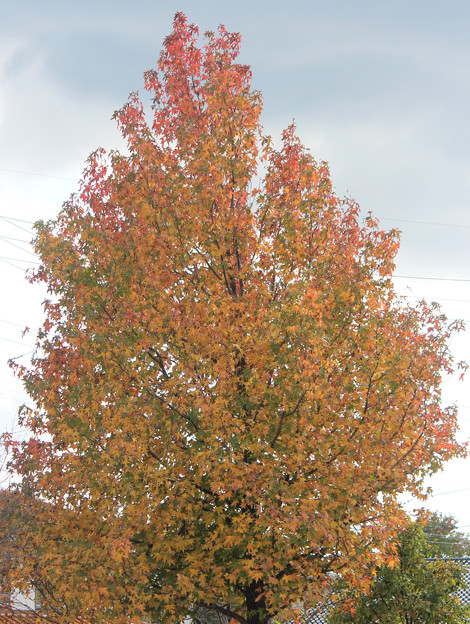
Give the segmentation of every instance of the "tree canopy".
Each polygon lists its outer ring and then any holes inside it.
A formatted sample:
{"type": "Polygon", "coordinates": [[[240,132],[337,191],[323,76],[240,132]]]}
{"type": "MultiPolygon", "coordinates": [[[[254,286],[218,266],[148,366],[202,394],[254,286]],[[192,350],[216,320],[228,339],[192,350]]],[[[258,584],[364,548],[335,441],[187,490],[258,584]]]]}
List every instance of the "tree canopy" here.
{"type": "Polygon", "coordinates": [[[425,514],[423,529],[428,546],[428,555],[434,557],[446,557],[455,558],[470,557],[470,536],[463,532],[457,530],[458,524],[457,520],[452,516],[437,512],[425,514]]]}
{"type": "Polygon", "coordinates": [[[440,381],[454,369],[447,342],[453,330],[436,308],[422,303],[412,308],[395,295],[392,278],[399,233],[382,231],[372,216],[361,219],[358,204],[335,193],[326,163],[315,161],[289,125],[277,149],[260,125],[261,95],[251,87],[251,68],[237,62],[241,37],[221,27],[200,45],[197,28],[178,12],[155,70],[145,73],[145,86],[154,99],[150,115],[136,93],[114,116],[128,144],[128,153],[98,151],[91,155],[78,192],[67,201],[56,220],[38,223],[35,247],[42,263],[31,280],[46,283],[49,293],[32,366],[18,369],[33,403],[22,412],[22,424],[32,429],[32,438],[14,451],[13,467],[22,478],[23,490],[42,501],[30,537],[36,556],[23,560],[17,579],[39,569],[46,575],[51,599],[64,618],[75,612],[89,618],[180,618],[202,608],[227,615],[242,624],[261,624],[296,601],[312,602],[322,595],[330,572],[357,575],[378,559],[402,520],[397,494],[420,491],[422,479],[462,450],[455,440],[456,413],[440,404],[440,381]]]}
{"type": "Polygon", "coordinates": [[[407,528],[399,537],[397,548],[398,554],[397,566],[383,565],[374,575],[369,593],[364,594],[348,589],[342,601],[338,602],[329,619],[330,624],[467,624],[470,613],[468,606],[460,603],[456,591],[465,586],[462,569],[457,563],[443,560],[428,561],[429,551],[423,527],[418,522],[407,528]]]}

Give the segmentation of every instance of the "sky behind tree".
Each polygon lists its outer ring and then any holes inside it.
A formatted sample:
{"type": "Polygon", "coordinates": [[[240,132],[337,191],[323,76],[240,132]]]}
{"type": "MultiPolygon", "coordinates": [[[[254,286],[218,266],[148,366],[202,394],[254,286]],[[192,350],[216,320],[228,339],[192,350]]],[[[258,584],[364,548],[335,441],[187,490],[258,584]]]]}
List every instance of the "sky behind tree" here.
{"type": "MultiPolygon", "coordinates": [[[[174,13],[181,10],[204,31],[216,29],[219,23],[242,34],[241,61],[252,65],[254,86],[264,94],[264,129],[277,143],[282,131],[294,118],[300,138],[318,160],[328,160],[338,193],[354,196],[364,212],[373,211],[385,229],[396,228],[402,230],[402,244],[397,263],[396,290],[411,300],[421,297],[440,302],[449,319],[470,319],[470,149],[468,116],[470,93],[469,37],[470,4],[462,0],[450,2],[385,0],[258,2],[198,2],[98,0],[73,3],[45,0],[40,3],[22,0],[3,6],[0,26],[0,253],[3,300],[0,315],[0,426],[24,436],[15,423],[18,406],[26,400],[20,384],[13,379],[5,360],[14,357],[28,358],[34,346],[34,330],[40,325],[43,291],[24,282],[24,268],[36,262],[28,245],[34,220],[53,218],[76,187],[88,154],[99,146],[109,149],[124,147],[111,116],[133,90],[143,91],[143,71],[155,66],[163,39],[171,30],[174,13]],[[25,325],[33,330],[21,337],[25,325]]],[[[427,502],[430,507],[457,516],[461,526],[470,525],[470,459],[454,462],[431,481],[436,495],[427,502]]],[[[443,401],[459,404],[462,439],[470,437],[470,380],[446,380],[443,386],[443,401]]],[[[456,337],[451,346],[457,360],[470,358],[469,332],[456,337]]]]}

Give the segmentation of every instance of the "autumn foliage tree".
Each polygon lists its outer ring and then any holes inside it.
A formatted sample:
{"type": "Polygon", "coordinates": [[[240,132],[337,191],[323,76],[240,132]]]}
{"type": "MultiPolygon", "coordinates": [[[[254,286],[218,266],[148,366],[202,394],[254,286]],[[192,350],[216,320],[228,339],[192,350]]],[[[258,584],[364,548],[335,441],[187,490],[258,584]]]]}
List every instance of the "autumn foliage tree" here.
{"type": "MultiPolygon", "coordinates": [[[[19,488],[14,486],[0,490],[0,604],[9,606],[19,603],[24,611],[32,601],[23,602],[25,598],[34,598],[41,601],[45,604],[49,604],[49,595],[48,576],[38,563],[36,535],[40,532],[36,523],[37,519],[43,516],[43,503],[34,496],[30,496],[19,488]],[[28,575],[18,575],[24,565],[28,570],[28,575]]],[[[58,612],[60,616],[67,605],[61,604],[58,612]]],[[[56,598],[49,605],[55,608],[56,598]]]]}
{"type": "MultiPolygon", "coordinates": [[[[357,576],[377,558],[400,523],[397,494],[418,491],[423,477],[463,450],[455,442],[455,412],[440,405],[440,378],[453,370],[447,344],[452,329],[433,307],[405,305],[394,293],[392,278],[398,233],[381,231],[372,216],[360,221],[358,205],[335,195],[326,164],[314,160],[289,126],[277,150],[260,126],[261,95],[251,88],[249,67],[236,63],[241,38],[221,27],[198,44],[198,29],[178,13],[155,70],[145,73],[145,86],[154,98],[150,116],[135,93],[115,116],[128,145],[128,154],[96,152],[90,158],[78,193],[65,203],[57,220],[37,224],[36,250],[42,261],[32,281],[45,282],[50,293],[32,367],[18,370],[35,405],[23,411],[22,422],[32,430],[32,438],[15,452],[14,466],[26,487],[45,503],[33,535],[37,565],[45,569],[57,603],[90,619],[117,617],[172,619],[203,609],[224,614],[243,624],[262,624],[296,601],[313,602],[323,594],[330,570],[357,576]]],[[[28,575],[26,561],[17,575],[28,575]]]]}

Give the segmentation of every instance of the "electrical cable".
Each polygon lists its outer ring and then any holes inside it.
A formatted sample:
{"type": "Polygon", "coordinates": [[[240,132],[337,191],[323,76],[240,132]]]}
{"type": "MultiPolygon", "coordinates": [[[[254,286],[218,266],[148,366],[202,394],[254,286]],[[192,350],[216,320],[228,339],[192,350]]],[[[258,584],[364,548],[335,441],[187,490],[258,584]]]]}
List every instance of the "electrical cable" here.
{"type": "Polygon", "coordinates": [[[429,494],[429,498],[433,498],[444,495],[453,494],[465,491],[469,491],[470,489],[470,487],[466,487],[460,489],[444,492],[442,492],[434,494],[429,494]]]}
{"type": "MultiPolygon", "coordinates": [[[[21,324],[4,319],[0,318],[0,322],[1,322],[16,326],[24,329],[27,325],[28,324],[21,324]]],[[[31,329],[33,328],[29,328],[27,329],[31,329]]]]}
{"type": "Polygon", "coordinates": [[[0,215],[0,218],[8,220],[16,221],[20,222],[27,223],[34,225],[35,222],[23,219],[11,217],[11,216],[4,215],[0,215]]]}
{"type": "Polygon", "coordinates": [[[27,268],[20,267],[0,257],[0,262],[2,262],[19,270],[24,273],[27,271],[27,268]]]}
{"type": "Polygon", "coordinates": [[[19,229],[21,229],[29,234],[33,233],[29,230],[11,221],[20,221],[19,219],[15,219],[10,217],[0,216],[0,219],[19,229]]]}
{"type": "Polygon", "coordinates": [[[13,173],[17,174],[34,176],[47,178],[61,180],[77,182],[77,179],[60,176],[51,175],[47,174],[39,173],[13,169],[5,168],[0,168],[0,172],[5,173],[13,173]]]}
{"type": "Polygon", "coordinates": [[[6,237],[4,237],[0,236],[0,240],[4,240],[2,241],[18,249],[19,249],[25,253],[29,254],[35,257],[37,257],[37,254],[25,249],[22,247],[6,239],[6,237]]]}
{"type": "Polygon", "coordinates": [[[25,239],[19,239],[14,237],[4,236],[0,236],[0,239],[5,240],[13,240],[19,242],[25,243],[26,244],[30,244],[30,241],[25,239]]]}
{"type": "Polygon", "coordinates": [[[32,261],[20,259],[18,258],[14,258],[6,256],[0,256],[0,259],[6,260],[10,260],[16,262],[22,262],[30,264],[35,264],[39,265],[41,263],[39,262],[32,261]]]}
{"type": "Polygon", "coordinates": [[[392,278],[408,279],[423,280],[443,281],[458,282],[470,282],[470,278],[444,278],[440,277],[420,276],[398,275],[393,275],[392,278]]]}
{"type": "Polygon", "coordinates": [[[21,346],[26,347],[34,348],[33,345],[26,344],[12,339],[0,336],[0,340],[2,340],[10,342],[21,345],[21,346]]]}
{"type": "MultiPolygon", "coordinates": [[[[455,299],[451,298],[435,297],[437,298],[433,298],[437,301],[442,301],[457,302],[470,303],[470,299],[455,299]]],[[[425,298],[428,299],[432,297],[426,296],[400,295],[401,297],[409,299],[414,299],[421,300],[425,298]]]]}
{"type": "Polygon", "coordinates": [[[470,225],[464,224],[443,223],[439,222],[433,222],[418,220],[398,218],[384,218],[376,217],[381,221],[393,221],[404,222],[408,223],[429,225],[441,227],[469,228],[470,228],[470,225]]]}

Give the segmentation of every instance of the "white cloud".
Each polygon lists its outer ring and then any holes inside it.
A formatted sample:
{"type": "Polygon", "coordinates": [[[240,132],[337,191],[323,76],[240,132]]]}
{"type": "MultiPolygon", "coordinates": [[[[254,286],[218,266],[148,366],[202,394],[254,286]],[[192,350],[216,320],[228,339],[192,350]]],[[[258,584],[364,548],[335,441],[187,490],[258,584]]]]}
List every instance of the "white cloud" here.
{"type": "Polygon", "coordinates": [[[47,173],[62,173],[77,169],[77,163],[83,163],[89,152],[101,145],[113,147],[119,142],[119,137],[111,117],[115,104],[105,97],[95,97],[91,94],[73,94],[63,89],[61,84],[53,80],[48,71],[44,52],[17,44],[4,53],[3,73],[0,79],[0,90],[2,94],[2,117],[0,127],[0,163],[2,167],[47,173]],[[15,72],[10,67],[15,65],[15,72]]]}

